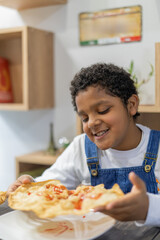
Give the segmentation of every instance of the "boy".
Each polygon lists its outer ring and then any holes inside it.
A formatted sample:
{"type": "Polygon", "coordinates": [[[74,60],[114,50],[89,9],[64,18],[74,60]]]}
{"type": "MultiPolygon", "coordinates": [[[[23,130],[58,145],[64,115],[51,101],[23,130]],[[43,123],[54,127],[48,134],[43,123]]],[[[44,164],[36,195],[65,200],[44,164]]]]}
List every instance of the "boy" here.
{"type": "MultiPolygon", "coordinates": [[[[112,187],[114,183],[118,183],[122,189],[126,194],[123,198],[103,207],[95,209],[95,211],[101,211],[121,221],[138,220],[145,221],[145,224],[160,225],[160,212],[159,208],[160,198],[158,194],[157,185],[160,175],[160,166],[157,155],[159,148],[159,137],[160,135],[158,131],[152,131],[148,128],[141,125],[136,125],[135,118],[139,115],[138,108],[139,101],[136,88],[133,81],[128,73],[122,69],[112,64],[98,63],[86,68],[82,68],[80,72],[76,74],[71,83],[70,89],[74,108],[82,120],[83,129],[85,133],[76,137],[73,141],[57,160],[55,164],[45,171],[42,176],[38,177],[35,181],[40,181],[50,179],[58,179],[67,187],[71,189],[75,188],[80,184],[91,185],[96,185],[102,183],[108,188],[112,187]]],[[[34,180],[29,176],[21,176],[14,184],[10,186],[8,192],[15,190],[19,184],[34,180]]]]}

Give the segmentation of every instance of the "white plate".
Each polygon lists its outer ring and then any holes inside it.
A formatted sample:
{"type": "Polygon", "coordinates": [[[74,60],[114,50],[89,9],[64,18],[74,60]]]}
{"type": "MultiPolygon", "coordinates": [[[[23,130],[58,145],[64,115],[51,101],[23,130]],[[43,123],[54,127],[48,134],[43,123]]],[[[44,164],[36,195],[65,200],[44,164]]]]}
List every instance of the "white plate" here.
{"type": "Polygon", "coordinates": [[[14,211],[0,216],[0,237],[4,240],[48,240],[50,239],[71,240],[75,239],[80,240],[85,240],[92,239],[101,235],[108,230],[115,224],[115,220],[108,216],[101,213],[96,212],[96,213],[91,212],[83,216],[68,215],[66,216],[60,216],[53,219],[42,219],[38,218],[32,213],[23,212],[19,211],[14,211]]]}

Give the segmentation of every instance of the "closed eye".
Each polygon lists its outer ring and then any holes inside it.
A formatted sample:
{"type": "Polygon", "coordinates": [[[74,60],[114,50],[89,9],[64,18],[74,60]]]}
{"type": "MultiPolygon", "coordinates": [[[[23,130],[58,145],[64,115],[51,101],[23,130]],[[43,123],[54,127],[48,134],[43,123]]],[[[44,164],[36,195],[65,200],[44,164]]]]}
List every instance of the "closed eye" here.
{"type": "Polygon", "coordinates": [[[103,111],[97,113],[104,115],[102,114],[104,114],[108,112],[109,112],[110,108],[108,108],[103,111]]]}
{"type": "Polygon", "coordinates": [[[88,120],[88,118],[84,118],[83,120],[82,118],[82,122],[87,122],[88,120]]]}

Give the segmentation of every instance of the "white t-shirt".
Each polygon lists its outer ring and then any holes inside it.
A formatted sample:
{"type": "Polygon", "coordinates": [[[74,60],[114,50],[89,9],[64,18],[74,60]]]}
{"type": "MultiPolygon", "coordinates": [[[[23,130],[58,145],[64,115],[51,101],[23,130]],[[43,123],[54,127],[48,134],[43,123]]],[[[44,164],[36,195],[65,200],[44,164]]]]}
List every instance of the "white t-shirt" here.
{"type": "MultiPolygon", "coordinates": [[[[73,141],[67,148],[58,158],[55,164],[46,170],[41,176],[36,178],[36,181],[41,181],[51,179],[57,179],[61,181],[68,189],[74,189],[80,184],[91,185],[91,178],[86,159],[84,143],[85,138],[85,134],[82,134],[75,137],[73,141]]],[[[124,151],[120,151],[113,149],[102,150],[98,149],[98,156],[101,168],[117,168],[138,166],[142,166],[142,165],[147,148],[148,140],[149,140],[150,128],[138,124],[137,125],[142,131],[142,137],[140,142],[138,146],[132,150],[124,151]]],[[[149,199],[149,206],[148,215],[146,220],[145,225],[151,225],[160,226],[160,195],[156,195],[148,193],[149,199]]],[[[155,175],[158,181],[160,182],[160,152],[159,150],[157,161],[155,168],[155,175]]],[[[160,189],[160,183],[159,187],[160,189]]]]}

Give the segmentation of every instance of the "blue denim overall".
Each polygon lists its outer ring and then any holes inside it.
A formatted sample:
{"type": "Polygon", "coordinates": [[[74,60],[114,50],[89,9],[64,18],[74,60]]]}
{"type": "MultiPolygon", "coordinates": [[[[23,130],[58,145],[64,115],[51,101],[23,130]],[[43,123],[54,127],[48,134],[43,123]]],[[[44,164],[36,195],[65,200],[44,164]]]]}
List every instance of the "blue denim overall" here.
{"type": "Polygon", "coordinates": [[[96,185],[103,183],[107,189],[113,187],[114,183],[118,183],[123,192],[126,193],[131,191],[132,185],[129,179],[128,178],[128,174],[132,171],[136,173],[145,183],[147,188],[147,192],[153,193],[156,194],[158,193],[157,186],[156,178],[154,172],[157,156],[159,145],[160,135],[160,131],[152,130],[151,129],[147,149],[147,151],[144,157],[144,160],[142,166],[128,167],[121,168],[101,169],[98,158],[97,150],[97,146],[92,142],[90,140],[87,136],[86,134],[85,139],[85,150],[87,158],[87,162],[91,176],[91,185],[95,186],[96,185]]]}

